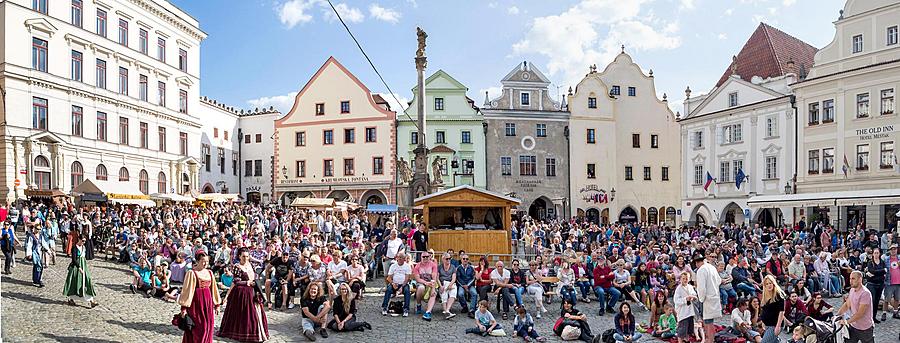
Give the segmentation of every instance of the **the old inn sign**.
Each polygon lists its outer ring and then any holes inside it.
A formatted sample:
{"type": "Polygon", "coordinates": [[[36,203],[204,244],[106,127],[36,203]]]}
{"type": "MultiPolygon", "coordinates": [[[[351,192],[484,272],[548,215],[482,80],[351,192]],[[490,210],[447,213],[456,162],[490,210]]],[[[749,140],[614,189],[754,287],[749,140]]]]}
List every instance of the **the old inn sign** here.
{"type": "Polygon", "coordinates": [[[614,191],[608,192],[604,189],[599,188],[599,186],[595,184],[590,184],[592,185],[587,185],[581,188],[580,192],[583,198],[583,201],[587,203],[608,203],[614,200],[615,195],[614,191]]]}

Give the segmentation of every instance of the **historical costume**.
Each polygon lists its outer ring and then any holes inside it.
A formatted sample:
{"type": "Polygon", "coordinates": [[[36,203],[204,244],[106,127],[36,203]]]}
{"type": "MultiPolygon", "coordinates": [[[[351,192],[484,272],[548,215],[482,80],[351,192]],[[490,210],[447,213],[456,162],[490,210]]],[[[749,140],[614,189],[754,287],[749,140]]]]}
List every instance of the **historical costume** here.
{"type": "Polygon", "coordinates": [[[215,309],[221,301],[217,284],[211,271],[204,269],[199,272],[192,270],[186,274],[182,291],[179,296],[177,302],[182,306],[182,310],[190,317],[194,324],[192,330],[184,332],[182,343],[212,343],[213,339],[215,315],[215,309]]]}
{"type": "Polygon", "coordinates": [[[267,319],[263,306],[262,294],[257,294],[255,287],[247,283],[256,279],[252,265],[248,262],[232,266],[233,278],[233,286],[228,297],[218,336],[228,338],[243,342],[263,342],[269,339],[267,319]]]}
{"type": "Polygon", "coordinates": [[[43,241],[42,235],[38,234],[36,228],[33,228],[28,231],[26,238],[28,242],[29,250],[28,252],[31,257],[33,268],[32,278],[34,286],[43,287],[42,276],[43,269],[42,250],[45,243],[43,241]]]}
{"type": "Polygon", "coordinates": [[[69,297],[69,305],[75,305],[77,299],[83,299],[88,302],[90,307],[95,307],[97,304],[93,298],[96,294],[93,284],[91,274],[87,267],[87,263],[85,257],[85,249],[83,244],[79,240],[79,244],[73,247],[71,261],[68,267],[68,271],[66,281],[63,292],[65,296],[69,297]]]}

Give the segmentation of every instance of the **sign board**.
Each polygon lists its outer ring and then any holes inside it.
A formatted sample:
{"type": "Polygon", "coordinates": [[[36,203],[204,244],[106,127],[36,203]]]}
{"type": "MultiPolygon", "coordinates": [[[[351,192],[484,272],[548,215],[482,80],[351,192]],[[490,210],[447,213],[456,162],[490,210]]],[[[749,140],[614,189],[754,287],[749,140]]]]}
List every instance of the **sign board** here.
{"type": "Polygon", "coordinates": [[[24,168],[19,170],[19,174],[20,174],[24,175],[27,174],[26,168],[25,170],[24,168]]]}
{"type": "Polygon", "coordinates": [[[15,187],[19,187],[21,184],[21,180],[19,179],[15,179],[14,183],[15,187]]]}
{"type": "Polygon", "coordinates": [[[750,218],[751,214],[751,210],[749,209],[744,209],[744,217],[746,218],[750,218]]]}
{"type": "Polygon", "coordinates": [[[856,129],[855,132],[856,136],[858,136],[860,140],[868,140],[884,138],[888,138],[890,133],[894,132],[894,125],[885,125],[883,126],[879,126],[867,128],[860,129],[856,129]]]}

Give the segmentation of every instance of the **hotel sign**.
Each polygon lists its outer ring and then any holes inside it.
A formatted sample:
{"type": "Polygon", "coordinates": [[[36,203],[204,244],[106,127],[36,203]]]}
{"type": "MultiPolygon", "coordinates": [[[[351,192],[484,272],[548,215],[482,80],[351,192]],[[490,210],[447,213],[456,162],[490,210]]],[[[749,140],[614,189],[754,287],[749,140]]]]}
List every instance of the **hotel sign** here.
{"type": "Polygon", "coordinates": [[[857,136],[858,136],[860,140],[868,140],[884,138],[888,138],[890,133],[894,133],[894,125],[886,125],[882,126],[879,126],[867,128],[859,129],[854,130],[857,136]]]}
{"type": "Polygon", "coordinates": [[[580,189],[582,196],[583,201],[587,203],[592,203],[599,204],[608,203],[615,199],[604,189],[599,188],[598,185],[592,184],[591,185],[587,185],[580,189]]]}

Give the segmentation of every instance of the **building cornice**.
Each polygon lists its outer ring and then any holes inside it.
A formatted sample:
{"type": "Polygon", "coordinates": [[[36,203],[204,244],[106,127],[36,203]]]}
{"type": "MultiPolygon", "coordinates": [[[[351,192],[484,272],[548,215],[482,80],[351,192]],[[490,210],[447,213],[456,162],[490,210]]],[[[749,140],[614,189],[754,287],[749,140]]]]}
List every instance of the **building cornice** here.
{"type": "Polygon", "coordinates": [[[695,120],[700,118],[709,119],[709,117],[718,116],[732,115],[738,112],[756,110],[784,100],[790,100],[791,94],[764,100],[752,103],[703,114],[683,119],[677,121],[679,124],[683,125],[695,122],[695,120]]]}
{"type": "MultiPolygon", "coordinates": [[[[184,19],[178,18],[178,16],[165,9],[158,6],[151,1],[145,0],[130,0],[130,2],[139,7],[148,13],[152,14],[161,19],[173,27],[182,31],[191,37],[200,41],[204,40],[208,34],[204,32],[197,27],[186,22],[184,19]]],[[[189,16],[186,12],[184,14],[189,16]]]]}

